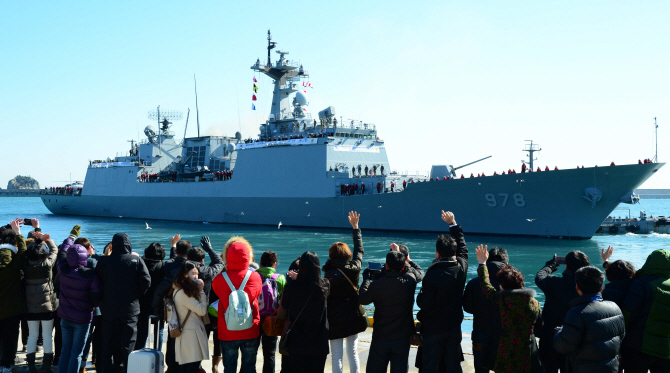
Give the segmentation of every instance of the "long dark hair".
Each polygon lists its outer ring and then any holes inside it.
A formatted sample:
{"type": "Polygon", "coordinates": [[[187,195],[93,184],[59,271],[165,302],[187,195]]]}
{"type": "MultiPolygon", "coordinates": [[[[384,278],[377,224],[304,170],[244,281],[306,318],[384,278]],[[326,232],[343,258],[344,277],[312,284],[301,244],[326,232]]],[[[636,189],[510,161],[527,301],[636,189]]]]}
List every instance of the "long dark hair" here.
{"type": "Polygon", "coordinates": [[[198,269],[197,268],[196,263],[189,261],[185,261],[179,269],[175,277],[173,284],[173,289],[172,296],[174,299],[174,294],[178,289],[182,289],[187,296],[200,300],[199,295],[199,290],[196,284],[187,278],[188,272],[194,268],[198,269]]]}
{"type": "Polygon", "coordinates": [[[298,274],[296,281],[299,281],[307,283],[315,287],[317,296],[321,299],[326,299],[328,295],[328,289],[327,281],[321,277],[321,271],[319,257],[315,252],[308,251],[301,255],[300,260],[298,274]]]}

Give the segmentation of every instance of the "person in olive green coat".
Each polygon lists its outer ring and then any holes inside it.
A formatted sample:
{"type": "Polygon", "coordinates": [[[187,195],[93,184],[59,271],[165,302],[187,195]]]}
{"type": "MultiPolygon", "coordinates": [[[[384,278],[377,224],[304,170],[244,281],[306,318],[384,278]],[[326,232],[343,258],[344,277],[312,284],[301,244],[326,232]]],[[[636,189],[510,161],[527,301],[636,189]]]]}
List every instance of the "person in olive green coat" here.
{"type": "Polygon", "coordinates": [[[0,368],[4,371],[10,371],[12,365],[15,360],[18,342],[20,318],[26,311],[26,303],[22,290],[20,272],[24,263],[25,253],[27,249],[25,240],[20,231],[21,219],[16,219],[10,223],[10,227],[4,226],[0,233],[1,240],[0,249],[0,305],[0,360],[0,368]]]}
{"type": "Polygon", "coordinates": [[[626,324],[626,335],[621,351],[621,358],[624,371],[629,372],[645,372],[649,370],[653,372],[670,372],[670,315],[670,251],[660,249],[652,252],[642,267],[636,274],[622,305],[622,309],[626,324]]]}
{"type": "Polygon", "coordinates": [[[539,303],[534,297],[536,291],[524,288],[524,277],[517,269],[509,265],[503,266],[496,276],[500,285],[500,290],[494,288],[489,279],[486,263],[489,255],[488,248],[481,245],[476,249],[477,258],[480,264],[477,270],[480,281],[480,285],[485,296],[499,306],[502,329],[494,368],[494,372],[529,372],[536,373],[543,372],[537,351],[537,345],[534,334],[534,329],[541,316],[541,309],[539,303]]]}

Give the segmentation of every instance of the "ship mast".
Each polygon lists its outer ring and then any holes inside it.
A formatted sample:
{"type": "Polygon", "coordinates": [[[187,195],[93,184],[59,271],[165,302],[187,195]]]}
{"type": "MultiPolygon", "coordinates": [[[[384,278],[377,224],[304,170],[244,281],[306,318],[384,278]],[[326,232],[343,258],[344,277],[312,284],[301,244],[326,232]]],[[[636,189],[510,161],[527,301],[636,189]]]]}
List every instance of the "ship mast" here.
{"type": "Polygon", "coordinates": [[[534,152],[537,152],[543,150],[537,144],[533,144],[533,140],[524,140],[531,143],[527,144],[526,143],[526,148],[522,151],[528,152],[529,162],[524,161],[522,160],[523,163],[529,164],[531,170],[535,169],[534,168],[533,161],[538,159],[533,157],[534,152]]]}
{"type": "Polygon", "coordinates": [[[657,138],[658,130],[657,119],[655,116],[654,120],[655,128],[655,152],[654,163],[657,163],[658,161],[658,151],[657,138]]]}

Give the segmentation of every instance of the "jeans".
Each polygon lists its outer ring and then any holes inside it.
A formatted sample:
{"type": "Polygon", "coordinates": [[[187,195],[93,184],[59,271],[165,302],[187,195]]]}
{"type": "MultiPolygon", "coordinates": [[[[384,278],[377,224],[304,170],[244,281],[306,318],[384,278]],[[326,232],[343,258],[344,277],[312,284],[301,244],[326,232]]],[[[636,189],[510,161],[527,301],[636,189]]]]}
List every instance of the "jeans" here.
{"type": "Polygon", "coordinates": [[[266,317],[262,317],[260,325],[260,341],[262,346],[263,356],[263,368],[262,373],[275,373],[275,358],[277,347],[278,337],[266,336],[262,328],[263,322],[266,317]]]}
{"type": "MultiPolygon", "coordinates": [[[[357,349],[357,343],[358,333],[345,338],[330,340],[330,344],[332,357],[332,373],[343,373],[343,350],[346,342],[346,349],[349,366],[349,373],[360,373],[360,364],[357,349]]],[[[263,373],[268,373],[264,371],[263,373]]]]}
{"type": "Polygon", "coordinates": [[[58,367],[58,373],[77,373],[80,368],[82,356],[90,325],[90,323],[82,324],[72,322],[61,318],[62,345],[63,345],[58,367]]]}
{"type": "Polygon", "coordinates": [[[38,340],[40,332],[40,323],[42,327],[41,330],[41,335],[43,342],[44,354],[53,353],[52,338],[53,325],[54,321],[53,319],[49,320],[29,320],[27,321],[29,332],[27,343],[27,353],[35,353],[38,340]]]}
{"type": "Polygon", "coordinates": [[[127,372],[128,355],[133,351],[136,339],[136,332],[137,316],[117,317],[113,317],[103,314],[102,345],[102,354],[101,358],[102,362],[102,373],[113,373],[117,371],[127,372]]]}
{"type": "Polygon", "coordinates": [[[222,353],[222,358],[224,369],[224,373],[237,373],[237,369],[238,351],[241,351],[242,358],[241,365],[241,370],[245,373],[256,373],[256,366],[257,353],[259,345],[259,339],[257,338],[252,339],[231,341],[220,341],[222,353]]]}
{"type": "Polygon", "coordinates": [[[386,373],[390,362],[390,373],[406,373],[408,370],[408,360],[410,349],[409,337],[401,339],[385,341],[373,340],[370,347],[366,369],[367,373],[386,373]]]}
{"type": "Polygon", "coordinates": [[[21,316],[17,315],[0,320],[0,367],[7,368],[12,366],[16,357],[17,347],[18,347],[19,331],[21,316]]]}
{"type": "Polygon", "coordinates": [[[423,362],[422,372],[427,373],[438,373],[440,370],[440,361],[444,362],[447,372],[462,373],[462,369],[460,364],[463,359],[461,344],[462,334],[459,327],[444,333],[433,335],[422,335],[422,364],[423,362]]]}

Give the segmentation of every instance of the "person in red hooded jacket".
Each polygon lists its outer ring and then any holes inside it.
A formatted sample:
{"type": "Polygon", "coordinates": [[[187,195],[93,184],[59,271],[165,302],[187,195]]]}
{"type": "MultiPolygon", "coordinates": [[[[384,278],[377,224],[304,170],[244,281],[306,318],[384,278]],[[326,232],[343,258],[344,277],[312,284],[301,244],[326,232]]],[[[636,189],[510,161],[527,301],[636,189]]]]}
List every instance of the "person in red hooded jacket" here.
{"type": "MultiPolygon", "coordinates": [[[[212,284],[212,289],[219,298],[218,315],[218,336],[223,354],[223,360],[224,372],[236,373],[238,351],[241,350],[242,360],[242,372],[256,372],[256,358],[260,340],[260,317],[258,299],[261,293],[262,279],[258,273],[252,272],[244,288],[250,302],[253,321],[252,327],[246,330],[232,331],[228,330],[225,320],[225,311],[229,305],[229,297],[232,291],[222,274],[216,276],[212,284]]],[[[229,247],[226,253],[226,268],[225,272],[234,286],[238,289],[242,283],[249,269],[251,251],[244,242],[234,242],[229,247]]]]}

